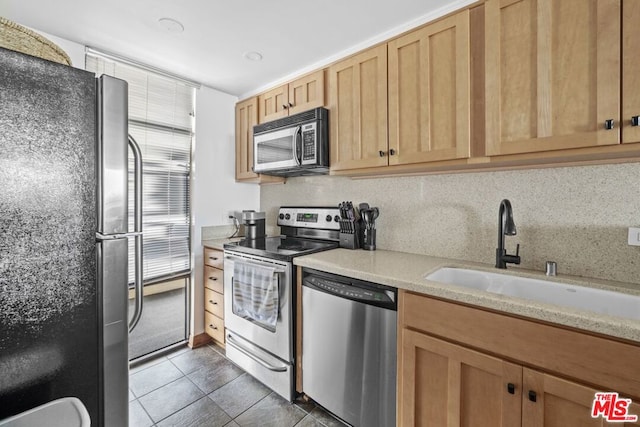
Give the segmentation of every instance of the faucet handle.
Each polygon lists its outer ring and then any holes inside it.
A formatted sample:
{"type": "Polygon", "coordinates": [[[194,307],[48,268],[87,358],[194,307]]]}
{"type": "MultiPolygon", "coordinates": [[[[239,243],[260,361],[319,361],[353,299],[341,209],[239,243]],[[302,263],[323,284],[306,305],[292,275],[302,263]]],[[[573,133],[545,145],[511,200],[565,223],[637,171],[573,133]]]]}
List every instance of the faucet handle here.
{"type": "Polygon", "coordinates": [[[516,253],[515,255],[516,257],[519,256],[519,251],[520,245],[518,242],[516,249],[516,253]]]}

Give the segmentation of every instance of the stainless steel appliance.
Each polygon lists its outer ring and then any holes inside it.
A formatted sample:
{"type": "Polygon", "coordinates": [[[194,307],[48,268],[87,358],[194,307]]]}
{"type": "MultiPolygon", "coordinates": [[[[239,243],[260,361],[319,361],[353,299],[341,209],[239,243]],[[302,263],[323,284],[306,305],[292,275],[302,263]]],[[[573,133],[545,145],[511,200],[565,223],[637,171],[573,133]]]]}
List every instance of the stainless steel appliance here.
{"type": "Polygon", "coordinates": [[[266,238],[265,225],[266,220],[264,212],[256,212],[252,210],[246,210],[242,212],[242,219],[244,224],[245,230],[245,238],[253,240],[257,239],[266,238]]]}
{"type": "Polygon", "coordinates": [[[328,111],[324,108],[320,107],[315,109],[254,126],[254,172],[268,175],[285,176],[293,176],[327,174],[329,170],[328,111]]]}
{"type": "Polygon", "coordinates": [[[302,357],[304,393],[318,403],[353,426],[395,426],[396,416],[396,385],[397,289],[390,287],[304,268],[302,294],[303,332],[302,357]]]}
{"type": "MultiPolygon", "coordinates": [[[[93,426],[126,426],[128,422],[128,329],[135,324],[127,322],[128,277],[127,270],[128,207],[127,188],[127,82],[106,76],[96,79],[94,74],[0,48],[0,187],[0,331],[0,420],[61,397],[77,397],[87,409],[93,426]]],[[[139,168],[136,172],[136,226],[140,227],[141,175],[139,168]]],[[[136,237],[137,291],[141,284],[141,234],[133,233],[136,237]]]]}
{"type": "Polygon", "coordinates": [[[282,236],[242,241],[225,245],[224,276],[224,299],[227,357],[289,401],[294,399],[294,335],[296,271],[292,262],[294,257],[338,247],[339,229],[339,209],[332,208],[280,207],[277,223],[281,228],[282,236]]]}

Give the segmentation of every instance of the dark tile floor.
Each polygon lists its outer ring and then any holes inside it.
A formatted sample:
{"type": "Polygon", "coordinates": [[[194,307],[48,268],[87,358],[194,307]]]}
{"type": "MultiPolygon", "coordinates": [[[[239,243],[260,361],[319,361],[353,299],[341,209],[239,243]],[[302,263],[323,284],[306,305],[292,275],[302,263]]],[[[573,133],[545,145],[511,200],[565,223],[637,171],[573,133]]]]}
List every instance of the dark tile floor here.
{"type": "Polygon", "coordinates": [[[298,402],[292,404],[276,394],[232,363],[223,356],[224,350],[216,346],[209,345],[193,350],[185,348],[150,361],[131,369],[129,385],[129,427],[203,426],[320,427],[342,427],[345,425],[312,403],[298,402]]]}

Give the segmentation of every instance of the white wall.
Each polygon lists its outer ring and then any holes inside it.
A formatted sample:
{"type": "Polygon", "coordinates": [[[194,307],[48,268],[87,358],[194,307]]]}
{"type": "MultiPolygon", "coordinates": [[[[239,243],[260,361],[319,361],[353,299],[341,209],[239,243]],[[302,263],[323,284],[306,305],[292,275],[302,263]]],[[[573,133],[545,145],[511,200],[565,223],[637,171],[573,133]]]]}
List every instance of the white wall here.
{"type": "Polygon", "coordinates": [[[85,69],[85,46],[81,44],[65,39],[60,38],[38,30],[31,28],[30,29],[38,33],[52,42],[59,46],[70,58],[72,62],[73,67],[81,69],[85,69]]]}
{"type": "Polygon", "coordinates": [[[260,189],[257,184],[240,184],[235,182],[235,109],[236,97],[203,86],[198,92],[196,106],[196,132],[192,182],[192,250],[194,254],[191,307],[191,323],[190,328],[193,336],[204,332],[204,289],[202,285],[203,271],[201,232],[201,226],[223,225],[228,224],[226,217],[227,211],[240,211],[244,209],[259,209],[260,189]]]}

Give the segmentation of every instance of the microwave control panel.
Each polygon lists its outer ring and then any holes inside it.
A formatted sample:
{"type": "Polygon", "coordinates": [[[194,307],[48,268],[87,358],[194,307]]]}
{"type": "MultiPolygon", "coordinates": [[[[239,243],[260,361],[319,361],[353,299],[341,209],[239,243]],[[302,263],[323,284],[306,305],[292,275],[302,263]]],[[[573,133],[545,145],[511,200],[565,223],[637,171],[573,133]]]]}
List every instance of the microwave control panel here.
{"type": "Polygon", "coordinates": [[[316,128],[317,122],[302,125],[302,164],[312,164],[316,162],[316,128]]]}

